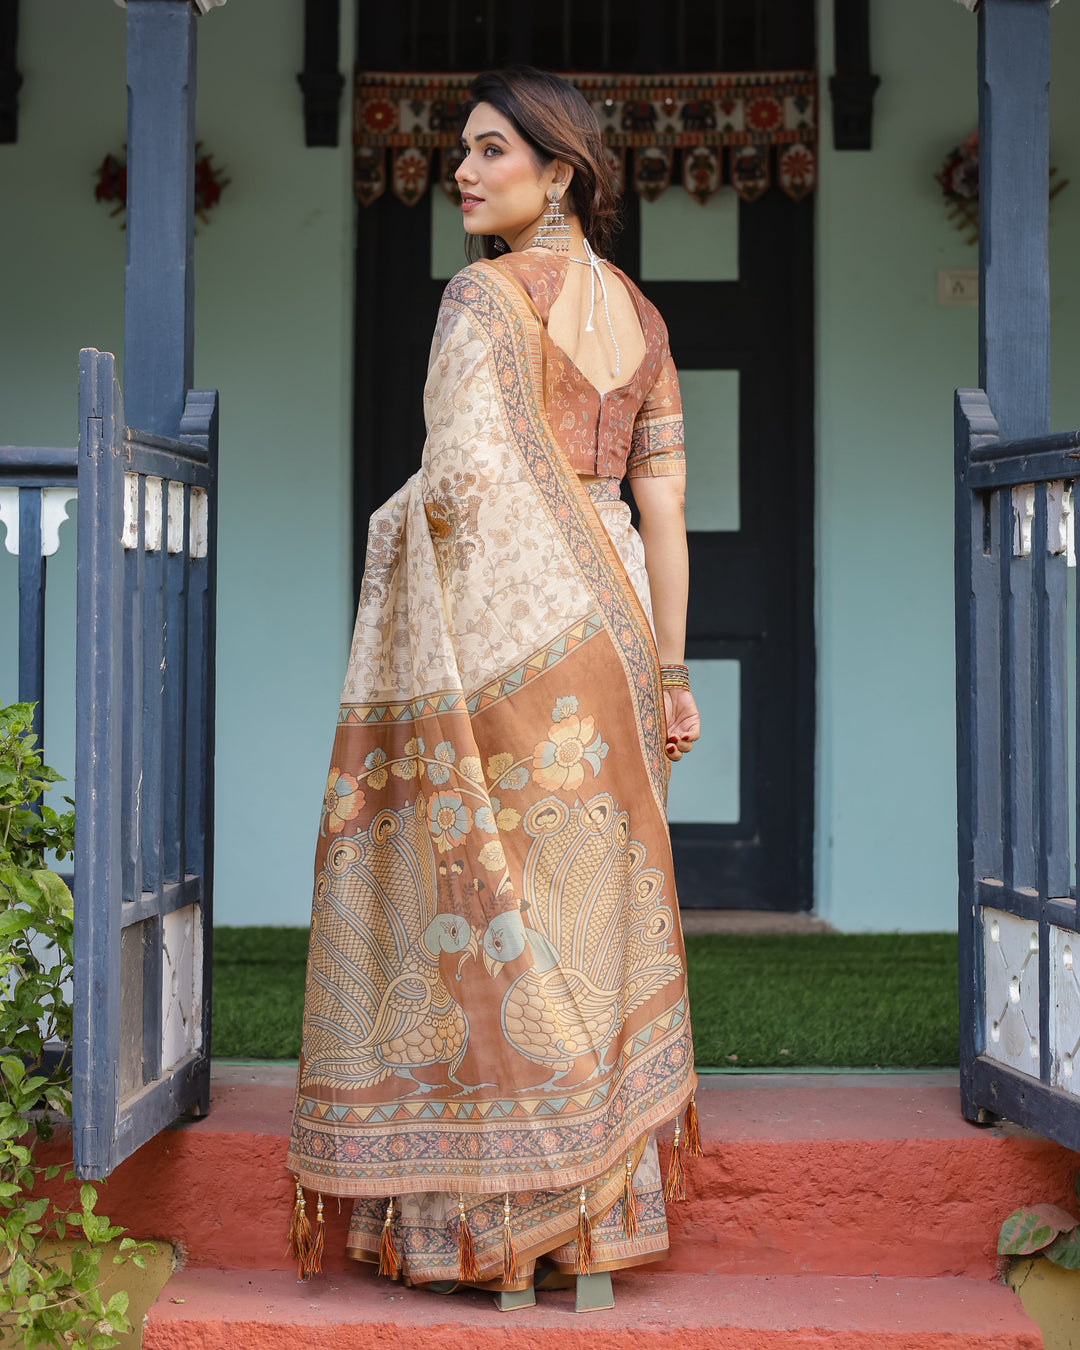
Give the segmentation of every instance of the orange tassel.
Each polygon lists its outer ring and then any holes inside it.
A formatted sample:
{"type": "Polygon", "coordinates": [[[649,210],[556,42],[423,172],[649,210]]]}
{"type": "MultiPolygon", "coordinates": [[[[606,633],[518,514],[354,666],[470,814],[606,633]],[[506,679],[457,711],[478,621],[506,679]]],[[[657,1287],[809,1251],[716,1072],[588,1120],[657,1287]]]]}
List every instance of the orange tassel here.
{"type": "Polygon", "coordinates": [[[592,1225],[587,1212],[585,1185],[580,1187],[577,1241],[576,1275],[587,1275],[591,1273],[593,1257],[592,1225]]]}
{"type": "Polygon", "coordinates": [[[378,1250],[378,1274],[388,1276],[392,1279],[397,1279],[401,1269],[401,1262],[395,1245],[391,1226],[393,1217],[394,1203],[392,1196],[388,1202],[383,1228],[378,1250]]]}
{"type": "Polygon", "coordinates": [[[633,1178],[634,1170],[631,1155],[626,1155],[623,1195],[623,1228],[625,1237],[629,1239],[636,1237],[638,1230],[638,1223],[636,1211],[636,1197],[633,1184],[633,1178]]]}
{"type": "Polygon", "coordinates": [[[666,1201],[685,1200],[684,1176],[681,1152],[680,1127],[678,1121],[676,1121],[670,1161],[665,1183],[664,1193],[666,1201]]]}
{"type": "Polygon", "coordinates": [[[480,1274],[476,1259],[474,1243],[467,1217],[463,1196],[459,1194],[459,1216],[458,1239],[459,1279],[466,1282],[479,1282],[480,1274]]]}
{"type": "Polygon", "coordinates": [[[684,1121],[685,1125],[685,1149],[687,1156],[702,1157],[698,1116],[695,1097],[692,1096],[686,1109],[684,1121]]]}
{"type": "Polygon", "coordinates": [[[318,1193],[317,1200],[317,1211],[314,1232],[309,1244],[307,1260],[305,1264],[305,1278],[322,1273],[322,1259],[324,1248],[324,1209],[322,1196],[318,1193]]]}
{"type": "Polygon", "coordinates": [[[512,1284],[518,1281],[518,1260],[511,1227],[511,1213],[510,1196],[507,1192],[504,1196],[503,1217],[503,1273],[502,1278],[504,1284],[512,1284]]]}
{"type": "Polygon", "coordinates": [[[305,1196],[298,1177],[295,1189],[295,1202],[288,1237],[287,1253],[292,1255],[297,1262],[297,1280],[305,1279],[312,1238],[307,1214],[305,1196]]]}

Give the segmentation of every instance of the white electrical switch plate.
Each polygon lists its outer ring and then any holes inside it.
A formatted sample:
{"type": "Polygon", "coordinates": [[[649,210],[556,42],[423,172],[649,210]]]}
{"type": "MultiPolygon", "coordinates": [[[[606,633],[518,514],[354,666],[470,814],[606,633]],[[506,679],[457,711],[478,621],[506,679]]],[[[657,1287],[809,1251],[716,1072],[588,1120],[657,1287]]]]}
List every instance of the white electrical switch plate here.
{"type": "Polygon", "coordinates": [[[952,269],[939,269],[937,273],[938,286],[937,303],[944,306],[978,306],[979,276],[977,268],[954,268],[952,269]]]}

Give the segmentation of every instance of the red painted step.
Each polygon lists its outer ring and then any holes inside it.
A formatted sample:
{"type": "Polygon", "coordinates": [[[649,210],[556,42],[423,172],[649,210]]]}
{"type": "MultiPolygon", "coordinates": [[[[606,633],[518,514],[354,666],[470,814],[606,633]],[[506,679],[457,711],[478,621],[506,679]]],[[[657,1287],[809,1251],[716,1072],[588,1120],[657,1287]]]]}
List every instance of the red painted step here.
{"type": "Polygon", "coordinates": [[[473,1290],[445,1297],[395,1286],[368,1270],[351,1271],[349,1278],[325,1276],[302,1285],[283,1272],[187,1270],[172,1278],[146,1317],[143,1350],[412,1350],[422,1338],[443,1350],[590,1350],[600,1343],[608,1350],[641,1350],[651,1347],[690,1350],[1041,1350],[1041,1336],[1008,1289],[988,1281],[964,1279],[874,1279],[828,1276],[775,1276],[615,1273],[615,1309],[575,1316],[572,1291],[540,1292],[535,1308],[500,1314],[490,1295],[473,1290]]]}
{"type": "MultiPolygon", "coordinates": [[[[669,1207],[672,1250],[664,1274],[820,1275],[991,1278],[995,1271],[994,1246],[1001,1221],[1017,1204],[1044,1201],[1069,1205],[1079,1156],[1011,1126],[981,1130],[962,1121],[954,1075],[716,1076],[703,1079],[698,1101],[706,1157],[688,1160],[687,1201],[669,1207]]],[[[217,1066],[210,1115],[162,1133],[121,1166],[104,1188],[100,1209],[137,1236],[174,1241],[190,1267],[290,1269],[284,1246],[293,1191],[283,1163],[292,1102],[294,1069],[217,1066]]],[[[326,1263],[329,1271],[354,1268],[343,1255],[349,1205],[327,1203],[326,1263]]]]}

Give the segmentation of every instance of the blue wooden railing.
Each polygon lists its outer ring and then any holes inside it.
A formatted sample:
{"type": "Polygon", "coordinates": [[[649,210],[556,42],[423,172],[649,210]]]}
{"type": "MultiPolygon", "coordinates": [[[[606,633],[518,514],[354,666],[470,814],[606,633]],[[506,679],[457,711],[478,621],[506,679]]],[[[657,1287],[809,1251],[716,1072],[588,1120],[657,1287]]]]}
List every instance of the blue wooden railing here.
{"type": "Polygon", "coordinates": [[[45,621],[47,557],[55,548],[57,541],[43,537],[43,533],[53,533],[64,516],[64,503],[76,494],[77,452],[73,449],[0,446],[0,515],[7,527],[7,549],[18,554],[19,619],[18,672],[18,701],[36,703],[34,730],[43,746],[44,718],[45,621]],[[54,503],[58,509],[48,511],[54,503]]]}
{"type": "Polygon", "coordinates": [[[1072,1065],[1080,1029],[1058,989],[1070,976],[1068,953],[1080,937],[1071,861],[1073,829],[1080,840],[1080,820],[1069,822],[1069,782],[1080,764],[1080,741],[1069,747],[1067,578],[1080,431],[1004,440],[984,390],[960,390],[956,397],[956,565],[961,974],[961,1087],[965,1113],[974,1119],[998,1115],[1018,1120],[1074,1149],[1080,1148],[1080,1116],[1072,1065]]]}
{"type": "Polygon", "coordinates": [[[211,908],[213,788],[214,615],[217,393],[188,392],[176,439],[128,428],[112,355],[88,349],[80,357],[80,406],[76,743],[75,1019],[73,1044],[76,1171],[80,1177],[100,1177],[184,1111],[205,1112],[209,1102],[211,908]]]}
{"type": "Polygon", "coordinates": [[[127,428],[112,354],[86,349],[80,356],[79,450],[0,448],[0,516],[17,539],[19,563],[19,698],[37,703],[39,735],[44,692],[46,567],[62,505],[77,493],[82,507],[77,534],[76,751],[75,943],[73,1060],[76,1170],[82,1178],[99,1178],[184,1111],[206,1111],[209,1099],[213,780],[217,394],[189,391],[175,439],[127,428]]]}

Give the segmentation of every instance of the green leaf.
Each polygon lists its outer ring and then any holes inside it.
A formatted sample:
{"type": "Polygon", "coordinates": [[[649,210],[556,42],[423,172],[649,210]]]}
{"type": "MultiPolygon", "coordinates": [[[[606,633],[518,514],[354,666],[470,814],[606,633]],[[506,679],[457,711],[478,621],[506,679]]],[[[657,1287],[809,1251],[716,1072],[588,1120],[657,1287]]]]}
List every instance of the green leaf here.
{"type": "Polygon", "coordinates": [[[5,1055],[0,1060],[0,1070],[9,1083],[14,1085],[20,1083],[25,1075],[25,1068],[21,1060],[13,1056],[5,1055]]]}
{"type": "MultiPolygon", "coordinates": [[[[24,930],[29,925],[31,917],[27,912],[20,910],[13,910],[9,909],[0,913],[0,938],[9,937],[13,934],[24,930]]],[[[17,883],[8,887],[17,893],[20,885],[17,883]]]]}
{"type": "Polygon", "coordinates": [[[1071,1270],[1080,1269],[1080,1227],[1075,1227],[1069,1231],[1061,1234],[1045,1249],[1043,1254],[1051,1261],[1060,1267],[1071,1270]]]}
{"type": "Polygon", "coordinates": [[[126,1314],[129,1303],[129,1296],[127,1292],[122,1290],[113,1294],[109,1299],[105,1307],[106,1316],[111,1318],[115,1313],[122,1317],[126,1314]]]}
{"type": "Polygon", "coordinates": [[[67,887],[58,874],[47,868],[35,869],[32,876],[42,892],[50,902],[63,908],[72,905],[72,897],[67,887]]]}
{"type": "Polygon", "coordinates": [[[1060,1230],[1050,1223],[1033,1208],[1023,1208],[1015,1211],[1007,1217],[1001,1228],[996,1251],[1001,1254],[1028,1255],[1040,1250],[1053,1240],[1060,1230]]]}
{"type": "Polygon", "coordinates": [[[85,1214],[93,1210],[97,1203],[98,1196],[97,1190],[89,1183],[83,1183],[80,1187],[80,1203],[85,1214]]]}
{"type": "Polygon", "coordinates": [[[28,1288],[30,1276],[30,1271],[25,1259],[20,1255],[16,1255],[8,1273],[8,1287],[11,1292],[18,1295],[26,1294],[28,1288]]]}

